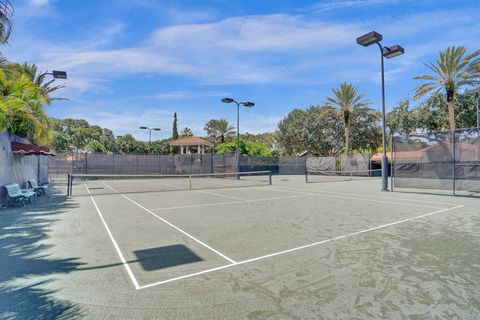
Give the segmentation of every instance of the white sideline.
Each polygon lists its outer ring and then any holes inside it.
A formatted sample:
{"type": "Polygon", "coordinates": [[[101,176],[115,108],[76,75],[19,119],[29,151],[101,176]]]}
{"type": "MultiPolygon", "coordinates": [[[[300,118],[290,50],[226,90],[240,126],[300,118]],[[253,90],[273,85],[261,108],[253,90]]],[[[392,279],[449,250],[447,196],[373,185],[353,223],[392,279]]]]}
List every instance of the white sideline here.
{"type": "Polygon", "coordinates": [[[286,250],[250,259],[244,260],[230,264],[198,272],[153,283],[142,286],[137,289],[143,289],[175,281],[192,277],[199,275],[208,273],[236,266],[277,256],[292,252],[319,245],[343,239],[373,231],[389,227],[395,225],[427,217],[436,214],[464,207],[464,205],[457,205],[457,206],[432,212],[424,214],[414,217],[404,219],[394,222],[386,224],[339,236],[305,245],[286,250]]]}
{"type": "Polygon", "coordinates": [[[293,190],[301,190],[305,192],[315,192],[325,194],[341,195],[360,196],[360,197],[381,199],[390,200],[390,199],[417,202],[426,203],[443,204],[453,206],[459,205],[458,203],[448,202],[433,201],[416,199],[408,198],[402,198],[394,197],[396,198],[374,196],[366,194],[351,193],[339,192],[330,191],[326,191],[307,189],[297,188],[278,186],[269,186],[270,188],[281,191],[286,191],[288,190],[293,192],[293,190]],[[282,189],[278,189],[276,188],[284,188],[282,189]]]}
{"type": "Polygon", "coordinates": [[[89,190],[88,186],[84,183],[85,186],[96,209],[97,213],[98,213],[103,224],[114,246],[121,261],[123,266],[125,267],[126,271],[130,278],[136,290],[137,288],[137,291],[140,287],[134,275],[122,253],[108,226],[105,221],[102,214],[89,190]]]}
{"type": "MultiPolygon", "coordinates": [[[[435,206],[431,205],[424,205],[401,202],[389,200],[380,200],[370,199],[365,196],[361,195],[361,197],[354,197],[346,195],[337,194],[333,194],[329,192],[315,191],[311,190],[307,192],[314,193],[319,196],[334,198],[344,199],[348,199],[362,201],[391,204],[395,204],[403,206],[420,207],[425,208],[442,209],[442,207],[435,206]]],[[[279,187],[270,187],[271,189],[276,190],[290,191],[293,190],[303,190],[299,188],[279,187]]]]}

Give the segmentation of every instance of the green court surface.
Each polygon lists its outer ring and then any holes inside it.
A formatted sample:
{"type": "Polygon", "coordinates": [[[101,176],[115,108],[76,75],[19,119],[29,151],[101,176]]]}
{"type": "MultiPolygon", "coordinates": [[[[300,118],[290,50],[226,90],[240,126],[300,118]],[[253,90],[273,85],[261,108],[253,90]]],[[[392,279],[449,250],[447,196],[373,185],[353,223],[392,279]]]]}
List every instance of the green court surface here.
{"type": "MultiPolygon", "coordinates": [[[[123,181],[107,180],[76,182],[73,197],[66,197],[65,185],[59,184],[32,206],[0,211],[2,230],[0,264],[2,270],[0,296],[0,319],[51,318],[80,319],[475,319],[480,313],[480,219],[478,198],[420,194],[408,192],[380,192],[380,180],[372,179],[307,184],[302,176],[273,176],[273,185],[233,182],[227,187],[209,182],[208,186],[191,190],[183,185],[147,192],[122,192],[123,181]]],[[[128,186],[142,185],[146,182],[136,181],[128,186]]]]}

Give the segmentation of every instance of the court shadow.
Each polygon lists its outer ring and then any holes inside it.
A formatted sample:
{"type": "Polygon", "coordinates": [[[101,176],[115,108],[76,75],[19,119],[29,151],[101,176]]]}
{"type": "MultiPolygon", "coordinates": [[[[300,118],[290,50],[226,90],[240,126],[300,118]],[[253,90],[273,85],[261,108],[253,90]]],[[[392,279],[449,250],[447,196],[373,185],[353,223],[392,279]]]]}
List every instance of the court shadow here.
{"type": "Polygon", "coordinates": [[[172,245],[135,251],[133,251],[142,267],[146,271],[152,271],[171,267],[193,263],[202,261],[204,260],[185,246],[180,244],[172,245]]]}

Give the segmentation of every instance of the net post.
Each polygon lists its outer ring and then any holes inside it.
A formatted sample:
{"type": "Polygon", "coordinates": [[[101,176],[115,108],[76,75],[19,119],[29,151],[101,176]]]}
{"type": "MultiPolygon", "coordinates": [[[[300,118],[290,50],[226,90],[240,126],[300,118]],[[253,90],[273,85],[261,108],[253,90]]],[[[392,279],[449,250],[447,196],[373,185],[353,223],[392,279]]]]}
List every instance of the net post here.
{"type": "Polygon", "coordinates": [[[392,132],[391,141],[391,160],[390,173],[391,177],[390,181],[391,187],[391,191],[394,192],[394,135],[392,132]]]}
{"type": "Polygon", "coordinates": [[[269,185],[272,185],[272,172],[270,171],[268,171],[269,181],[269,185]]]}

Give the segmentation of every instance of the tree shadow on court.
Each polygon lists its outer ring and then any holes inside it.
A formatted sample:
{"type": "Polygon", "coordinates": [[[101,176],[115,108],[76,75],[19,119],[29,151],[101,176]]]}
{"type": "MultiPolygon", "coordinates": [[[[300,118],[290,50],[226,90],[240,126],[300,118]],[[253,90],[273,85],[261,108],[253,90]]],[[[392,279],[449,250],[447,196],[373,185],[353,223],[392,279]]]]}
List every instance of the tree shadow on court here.
{"type": "Polygon", "coordinates": [[[23,208],[0,209],[0,319],[75,319],[81,318],[83,313],[81,308],[68,301],[62,301],[55,297],[56,290],[51,289],[54,281],[51,276],[59,274],[72,272],[82,265],[77,258],[57,258],[48,253],[52,245],[47,245],[43,243],[49,236],[50,226],[57,220],[58,215],[68,213],[75,205],[63,195],[53,194],[51,190],[48,195],[38,198],[35,203],[23,208]]]}

